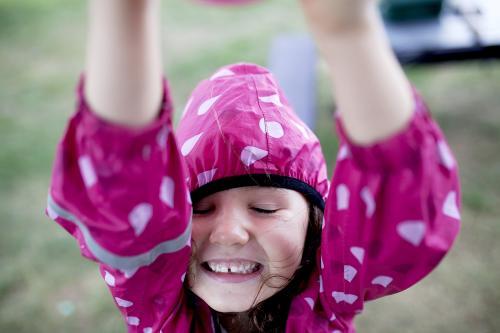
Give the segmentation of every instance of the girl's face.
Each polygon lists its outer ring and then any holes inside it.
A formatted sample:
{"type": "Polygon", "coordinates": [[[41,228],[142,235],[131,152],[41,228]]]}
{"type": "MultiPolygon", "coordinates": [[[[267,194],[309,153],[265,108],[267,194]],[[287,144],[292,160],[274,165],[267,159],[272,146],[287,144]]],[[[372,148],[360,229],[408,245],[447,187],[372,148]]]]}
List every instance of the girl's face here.
{"type": "Polygon", "coordinates": [[[194,204],[193,227],[192,239],[194,252],[189,271],[189,284],[193,292],[202,299],[213,309],[219,312],[240,312],[248,310],[255,304],[268,298],[284,287],[300,263],[308,224],[309,210],[306,199],[299,193],[292,190],[252,186],[232,189],[215,193],[194,204]]]}

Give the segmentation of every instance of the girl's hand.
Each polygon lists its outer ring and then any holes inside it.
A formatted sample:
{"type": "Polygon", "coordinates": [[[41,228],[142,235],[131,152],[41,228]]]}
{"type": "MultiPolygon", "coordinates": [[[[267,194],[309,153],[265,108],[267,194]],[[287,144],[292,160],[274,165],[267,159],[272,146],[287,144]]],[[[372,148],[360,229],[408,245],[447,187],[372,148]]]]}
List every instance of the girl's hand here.
{"type": "Polygon", "coordinates": [[[378,0],[300,0],[304,13],[309,24],[310,28],[316,39],[320,43],[324,40],[341,34],[350,33],[361,30],[367,29],[370,21],[376,13],[378,0]]]}

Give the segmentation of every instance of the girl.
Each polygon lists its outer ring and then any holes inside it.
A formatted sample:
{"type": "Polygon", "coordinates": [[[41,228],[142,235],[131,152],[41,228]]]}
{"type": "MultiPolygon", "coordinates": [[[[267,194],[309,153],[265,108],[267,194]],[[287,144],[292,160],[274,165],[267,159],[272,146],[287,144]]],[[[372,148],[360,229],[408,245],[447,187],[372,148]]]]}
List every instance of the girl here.
{"type": "Polygon", "coordinates": [[[433,270],[451,246],[459,230],[459,189],[456,163],[437,125],[433,122],[422,100],[407,82],[387,43],[374,0],[302,0],[303,11],[331,73],[334,91],[340,110],[335,120],[341,143],[332,184],[327,181],[325,162],[316,136],[296,117],[269,71],[252,63],[225,66],[195,88],[175,135],[171,123],[172,109],[167,82],[162,80],[159,29],[159,0],[90,0],[90,24],[86,72],[79,84],[77,109],[58,148],[46,212],[77,239],[83,255],[100,263],[100,270],[131,332],[354,332],[353,317],[362,311],[364,302],[407,289],[433,270]]]}

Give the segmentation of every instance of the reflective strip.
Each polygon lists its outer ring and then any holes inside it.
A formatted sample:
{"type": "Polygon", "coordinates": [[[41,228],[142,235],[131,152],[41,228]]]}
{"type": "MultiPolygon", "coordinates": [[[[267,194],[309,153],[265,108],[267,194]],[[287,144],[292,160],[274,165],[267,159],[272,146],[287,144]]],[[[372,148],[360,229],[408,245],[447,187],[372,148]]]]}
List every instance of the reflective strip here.
{"type": "Polygon", "coordinates": [[[73,215],[59,206],[50,195],[48,196],[47,209],[58,216],[52,216],[51,218],[60,217],[76,225],[82,233],[85,243],[90,251],[98,261],[116,269],[124,271],[133,271],[139,269],[140,267],[147,266],[154,262],[160,255],[164,254],[177,252],[186,246],[191,236],[191,220],[186,229],[181,235],[174,239],[165,241],[159,244],[149,251],[138,255],[130,256],[121,256],[113,253],[105,249],[96,242],[89,231],[86,225],[73,215]]]}

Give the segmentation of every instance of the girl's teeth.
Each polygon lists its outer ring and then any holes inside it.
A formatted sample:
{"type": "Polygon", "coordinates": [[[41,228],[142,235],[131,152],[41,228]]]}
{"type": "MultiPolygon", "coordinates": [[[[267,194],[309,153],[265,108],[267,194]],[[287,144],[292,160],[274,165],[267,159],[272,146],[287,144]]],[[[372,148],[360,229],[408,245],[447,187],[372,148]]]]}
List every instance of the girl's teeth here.
{"type": "Polygon", "coordinates": [[[256,263],[236,264],[224,264],[216,263],[218,264],[208,262],[208,265],[212,271],[219,273],[228,273],[245,274],[252,273],[256,267],[257,265],[256,263]]]}

